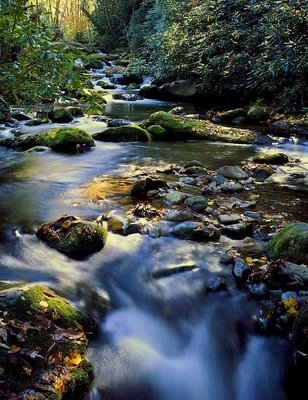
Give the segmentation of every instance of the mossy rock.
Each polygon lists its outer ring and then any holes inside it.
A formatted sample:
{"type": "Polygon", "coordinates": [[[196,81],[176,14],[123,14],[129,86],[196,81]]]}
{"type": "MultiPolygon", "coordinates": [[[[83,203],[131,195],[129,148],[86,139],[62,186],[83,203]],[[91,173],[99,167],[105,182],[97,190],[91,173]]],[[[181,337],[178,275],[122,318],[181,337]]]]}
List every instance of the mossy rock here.
{"type": "Polygon", "coordinates": [[[83,258],[101,250],[105,246],[107,239],[107,231],[99,225],[93,222],[86,221],[76,217],[66,215],[59,218],[58,220],[45,223],[37,230],[37,236],[49,246],[69,256],[77,258],[83,258]]]}
{"type": "Polygon", "coordinates": [[[140,84],[135,83],[131,83],[127,86],[127,90],[135,90],[140,88],[140,84]]]}
{"type": "Polygon", "coordinates": [[[115,89],[116,87],[117,86],[113,84],[103,80],[101,80],[96,83],[96,84],[104,89],[108,90],[109,89],[115,89]]]}
{"type": "Polygon", "coordinates": [[[167,132],[166,129],[159,125],[152,125],[148,127],[147,130],[151,135],[151,137],[155,140],[164,140],[166,136],[167,132]]]}
{"type": "Polygon", "coordinates": [[[294,321],[292,336],[293,337],[293,341],[297,349],[307,354],[308,352],[308,302],[306,301],[301,307],[294,321]]]}
{"type": "Polygon", "coordinates": [[[48,115],[49,119],[53,122],[60,123],[68,123],[72,121],[73,119],[73,117],[70,111],[71,110],[69,110],[65,108],[58,108],[60,109],[55,109],[49,112],[48,115]]]}
{"type": "Polygon", "coordinates": [[[246,113],[245,109],[241,108],[237,108],[237,109],[230,110],[222,113],[218,115],[218,118],[220,122],[227,123],[231,123],[234,119],[242,117],[246,117],[246,113]]]}
{"type": "Polygon", "coordinates": [[[281,165],[285,164],[289,162],[289,159],[287,155],[283,153],[262,153],[257,155],[253,158],[253,162],[262,164],[281,165]]]}
{"type": "Polygon", "coordinates": [[[248,120],[252,122],[259,123],[257,122],[265,121],[269,118],[269,114],[267,110],[263,107],[259,106],[254,106],[250,108],[247,114],[248,120]]]}
{"type": "Polygon", "coordinates": [[[92,332],[95,325],[91,318],[75,309],[66,301],[46,286],[38,284],[7,286],[0,289],[0,306],[5,312],[2,317],[7,337],[5,343],[0,348],[1,377],[5,382],[5,387],[9,393],[13,392],[21,398],[29,398],[25,395],[32,389],[32,395],[43,396],[34,398],[46,398],[54,400],[60,400],[66,398],[82,398],[89,389],[94,377],[92,365],[83,358],[88,345],[88,339],[83,331],[92,332]],[[47,380],[50,376],[48,395],[45,390],[42,379],[43,374],[47,380]],[[56,373],[63,385],[60,390],[52,376],[56,373]],[[78,396],[67,397],[68,394],[73,393],[72,388],[78,389],[78,396]],[[71,362],[76,363],[72,370],[70,365],[71,362]],[[71,355],[78,355],[74,360],[71,355]],[[62,382],[62,372],[65,377],[62,382]]]}
{"type": "Polygon", "coordinates": [[[57,128],[52,130],[46,134],[39,136],[39,140],[40,144],[46,146],[50,147],[55,150],[65,152],[74,152],[90,148],[95,146],[95,142],[90,134],[80,129],[76,128],[57,128]]]}
{"type": "Polygon", "coordinates": [[[194,139],[199,138],[199,136],[191,123],[186,121],[183,121],[168,113],[163,111],[158,111],[150,116],[149,123],[152,125],[159,125],[167,131],[168,135],[166,135],[166,140],[177,140],[194,139]]]}
{"type": "Polygon", "coordinates": [[[151,99],[156,99],[160,97],[160,92],[159,88],[155,85],[145,85],[147,86],[143,86],[139,91],[139,95],[144,98],[151,99]]]}
{"type": "Polygon", "coordinates": [[[106,129],[105,131],[100,132],[93,134],[93,138],[100,141],[113,142],[148,142],[151,138],[149,132],[142,128],[138,126],[134,125],[133,126],[123,126],[106,129]]]}
{"type": "Polygon", "coordinates": [[[304,263],[308,263],[308,255],[307,251],[308,247],[308,223],[295,223],[293,224],[287,225],[284,229],[280,230],[274,239],[269,243],[268,247],[268,251],[269,255],[273,258],[289,258],[295,261],[304,263]]]}
{"type": "Polygon", "coordinates": [[[25,126],[38,126],[43,124],[53,122],[50,119],[46,118],[35,118],[30,120],[25,123],[25,126]]]}
{"type": "Polygon", "coordinates": [[[136,84],[140,84],[143,82],[143,78],[142,77],[135,74],[124,74],[123,76],[118,78],[117,83],[120,85],[125,85],[127,86],[132,83],[136,84]]]}
{"type": "Polygon", "coordinates": [[[39,135],[33,135],[24,137],[16,138],[8,138],[1,140],[0,141],[0,146],[1,146],[18,150],[22,150],[24,151],[39,145],[41,144],[39,135]]]}

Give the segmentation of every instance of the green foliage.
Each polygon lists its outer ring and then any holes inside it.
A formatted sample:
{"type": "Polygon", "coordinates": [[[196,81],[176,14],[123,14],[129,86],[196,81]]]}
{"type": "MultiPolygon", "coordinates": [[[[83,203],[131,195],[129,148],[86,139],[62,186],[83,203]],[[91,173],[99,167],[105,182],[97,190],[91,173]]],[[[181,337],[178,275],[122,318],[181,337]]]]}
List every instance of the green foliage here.
{"type": "Polygon", "coordinates": [[[56,97],[62,91],[74,91],[80,85],[81,75],[74,69],[74,61],[79,55],[78,49],[73,50],[64,44],[56,41],[53,28],[46,15],[39,9],[34,6],[28,6],[26,0],[14,0],[1,6],[0,21],[0,79],[2,95],[11,102],[19,102],[23,101],[31,103],[56,97]]]}

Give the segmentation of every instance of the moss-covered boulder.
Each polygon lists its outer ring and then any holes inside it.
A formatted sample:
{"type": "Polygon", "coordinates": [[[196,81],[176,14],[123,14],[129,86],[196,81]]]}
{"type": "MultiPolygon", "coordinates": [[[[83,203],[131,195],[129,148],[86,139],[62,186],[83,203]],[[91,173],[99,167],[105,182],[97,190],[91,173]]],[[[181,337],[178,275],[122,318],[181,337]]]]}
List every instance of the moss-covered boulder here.
{"type": "Polygon", "coordinates": [[[269,116],[269,114],[267,110],[263,107],[259,106],[252,106],[248,111],[247,116],[249,121],[255,123],[268,120],[269,116]]]}
{"type": "Polygon", "coordinates": [[[193,81],[187,80],[179,80],[169,83],[165,84],[160,87],[160,92],[162,96],[163,97],[169,99],[188,99],[194,97],[198,92],[197,84],[193,81]]]}
{"type": "Polygon", "coordinates": [[[262,153],[257,155],[253,158],[253,162],[261,164],[281,165],[285,164],[289,162],[289,159],[287,155],[283,153],[262,153]]]}
{"type": "Polygon", "coordinates": [[[189,121],[181,120],[170,114],[166,112],[162,111],[158,111],[151,115],[149,121],[150,125],[159,125],[165,129],[168,134],[166,136],[166,140],[178,140],[193,139],[200,138],[194,127],[189,121]]]}
{"type": "Polygon", "coordinates": [[[85,354],[88,344],[88,339],[85,332],[90,333],[95,329],[95,323],[90,317],[80,312],[46,286],[36,284],[20,285],[4,285],[0,285],[0,307],[3,312],[1,319],[1,339],[0,354],[1,376],[2,383],[0,391],[0,395],[5,393],[9,395],[14,393],[14,399],[45,399],[60,400],[66,398],[81,399],[90,388],[94,377],[92,365],[85,358],[85,354]]]}
{"type": "Polygon", "coordinates": [[[77,258],[82,258],[101,250],[105,246],[107,239],[107,231],[99,225],[93,222],[86,221],[76,217],[64,215],[55,221],[48,222],[39,227],[36,235],[49,246],[69,256],[77,258]]]}
{"type": "Polygon", "coordinates": [[[115,89],[116,87],[117,86],[109,82],[104,80],[101,80],[96,83],[96,84],[102,88],[107,90],[111,89],[115,89]]]}
{"type": "Polygon", "coordinates": [[[113,142],[145,142],[150,141],[151,137],[148,131],[138,126],[134,125],[130,126],[123,126],[110,128],[100,132],[93,134],[93,138],[100,141],[113,142]]]}
{"type": "Polygon", "coordinates": [[[54,109],[48,113],[48,117],[52,122],[61,123],[68,123],[72,121],[73,119],[73,117],[70,111],[71,110],[69,110],[65,108],[61,108],[57,109],[54,109]]]}
{"type": "Polygon", "coordinates": [[[38,139],[40,143],[38,144],[50,147],[55,150],[65,152],[73,152],[85,150],[95,146],[95,143],[91,135],[83,130],[76,128],[57,128],[50,131],[46,134],[38,136],[38,139]]]}
{"type": "Polygon", "coordinates": [[[294,322],[292,335],[294,343],[297,349],[307,354],[308,352],[308,301],[306,301],[301,307],[296,317],[294,322]]]}
{"type": "Polygon", "coordinates": [[[246,116],[246,112],[245,109],[241,108],[236,108],[238,109],[235,109],[220,113],[218,116],[218,118],[219,122],[226,123],[230,123],[234,120],[240,117],[244,117],[246,116]]]}
{"type": "Polygon", "coordinates": [[[269,243],[268,248],[268,252],[271,257],[276,258],[289,258],[295,261],[299,262],[308,263],[308,223],[295,223],[293,224],[287,225],[284,229],[280,230],[274,239],[269,243]]]}
{"type": "Polygon", "coordinates": [[[147,129],[148,132],[150,133],[153,140],[164,140],[166,137],[167,132],[166,129],[159,125],[150,125],[147,129]]]}
{"type": "Polygon", "coordinates": [[[160,96],[160,92],[159,88],[155,85],[145,85],[147,86],[143,86],[139,91],[139,95],[144,98],[151,99],[158,99],[160,96]]]}
{"type": "Polygon", "coordinates": [[[38,126],[44,124],[53,122],[50,119],[46,118],[36,118],[34,119],[28,120],[25,124],[25,126],[38,126]]]}

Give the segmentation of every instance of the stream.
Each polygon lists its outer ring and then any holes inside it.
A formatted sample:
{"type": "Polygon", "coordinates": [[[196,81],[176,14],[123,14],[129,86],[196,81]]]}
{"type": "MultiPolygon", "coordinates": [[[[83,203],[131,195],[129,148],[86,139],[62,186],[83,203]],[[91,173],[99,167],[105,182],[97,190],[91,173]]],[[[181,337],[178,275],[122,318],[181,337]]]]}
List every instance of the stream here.
{"type": "MultiPolygon", "coordinates": [[[[0,281],[42,282],[64,296],[80,309],[89,312],[99,322],[100,334],[93,341],[87,356],[94,365],[96,378],[94,388],[86,400],[213,400],[288,400],[282,384],[291,347],[285,338],[258,336],[254,330],[259,303],[234,285],[230,268],[220,262],[224,245],[198,243],[170,237],[153,237],[137,234],[122,236],[109,233],[106,248],[83,261],[71,259],[40,242],[34,233],[39,224],[67,213],[92,220],[108,210],[127,210],[134,204],[129,195],[130,182],[122,178],[137,168],[157,167],[197,160],[213,170],[223,165],[240,165],[267,147],[203,142],[173,143],[156,142],[148,143],[109,143],[97,142],[95,148],[86,153],[70,155],[53,152],[18,152],[0,147],[0,281]],[[210,294],[204,294],[204,283],[221,273],[227,277],[230,291],[210,294]],[[154,280],[151,274],[168,266],[197,264],[200,269],[154,280]],[[91,182],[103,177],[105,183],[99,202],[91,193],[91,182]],[[103,303],[110,300],[114,307],[105,315],[103,303]]],[[[293,219],[308,222],[306,192],[302,190],[295,191],[278,183],[259,186],[259,210],[291,214],[293,219]]],[[[123,118],[135,122],[143,120],[155,111],[172,109],[176,104],[152,100],[116,101],[108,94],[104,116],[111,118],[123,118]]],[[[308,173],[308,139],[291,137],[278,140],[274,146],[294,159],[300,159],[299,167],[308,173]]],[[[107,123],[81,116],[69,124],[93,133],[106,127],[107,123]]],[[[22,133],[38,133],[47,128],[43,127],[22,127],[22,133]]],[[[185,112],[196,111],[194,104],[185,104],[185,112]]],[[[1,129],[1,136],[11,135],[9,130],[1,129]]]]}

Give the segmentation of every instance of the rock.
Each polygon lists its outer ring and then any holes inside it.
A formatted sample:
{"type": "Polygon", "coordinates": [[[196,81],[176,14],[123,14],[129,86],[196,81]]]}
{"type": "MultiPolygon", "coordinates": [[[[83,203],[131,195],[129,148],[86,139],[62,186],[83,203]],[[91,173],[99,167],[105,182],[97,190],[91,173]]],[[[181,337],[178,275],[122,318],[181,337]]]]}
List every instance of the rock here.
{"type": "Polygon", "coordinates": [[[166,204],[171,205],[175,205],[183,203],[188,196],[188,194],[173,190],[171,191],[170,191],[161,197],[166,204]]]}
{"type": "Polygon", "coordinates": [[[253,221],[262,220],[263,216],[263,213],[262,212],[246,211],[244,212],[244,216],[248,218],[248,219],[253,221]]]}
{"type": "Polygon", "coordinates": [[[110,89],[116,89],[116,85],[114,85],[114,84],[104,80],[101,80],[97,82],[96,85],[101,87],[102,88],[107,90],[110,89]]]}
{"type": "Polygon", "coordinates": [[[187,162],[186,162],[183,167],[183,169],[185,169],[193,167],[197,167],[206,168],[206,166],[202,163],[196,160],[192,160],[187,162]]]}
{"type": "Polygon", "coordinates": [[[155,279],[165,278],[177,274],[190,271],[196,271],[200,268],[198,266],[193,264],[194,265],[181,265],[179,266],[177,265],[166,268],[152,272],[152,277],[155,279]]]}
{"type": "Polygon", "coordinates": [[[42,118],[42,119],[35,118],[35,119],[28,120],[25,124],[25,126],[38,126],[46,123],[50,123],[52,121],[46,118],[42,118]]]}
{"type": "Polygon", "coordinates": [[[241,217],[239,215],[235,214],[227,215],[228,214],[223,214],[218,217],[219,221],[224,225],[236,224],[237,223],[241,220],[241,217]]]}
{"type": "Polygon", "coordinates": [[[251,236],[252,232],[251,226],[247,224],[243,223],[236,223],[238,224],[224,225],[222,228],[222,234],[232,239],[238,240],[243,239],[249,236],[251,236]]]}
{"type": "Polygon", "coordinates": [[[112,95],[113,99],[118,100],[129,101],[133,101],[142,100],[142,97],[137,94],[133,93],[116,93],[112,95]]]}
{"type": "Polygon", "coordinates": [[[31,118],[25,114],[18,112],[14,112],[10,114],[11,118],[12,118],[18,121],[26,121],[31,120],[31,118]]]}
{"type": "Polygon", "coordinates": [[[295,223],[293,224],[287,225],[284,229],[280,230],[273,240],[269,243],[268,247],[268,251],[269,255],[273,258],[289,258],[292,260],[297,261],[301,263],[308,263],[308,255],[307,251],[308,247],[308,223],[295,223]]]}
{"type": "Polygon", "coordinates": [[[308,285],[308,268],[307,266],[299,265],[292,263],[283,263],[282,265],[277,268],[277,275],[284,279],[285,278],[289,280],[290,278],[292,279],[298,277],[303,281],[305,285],[308,285]]]}
{"type": "Polygon", "coordinates": [[[214,182],[218,185],[221,185],[225,183],[229,183],[230,182],[228,178],[226,178],[223,176],[219,174],[216,174],[212,175],[207,175],[206,177],[210,182],[214,182]]]}
{"type": "Polygon", "coordinates": [[[190,98],[194,96],[198,93],[197,85],[194,81],[186,80],[179,80],[171,83],[167,83],[161,86],[160,88],[160,92],[163,97],[169,99],[178,98],[185,99],[190,98]]]}
{"type": "Polygon", "coordinates": [[[4,333],[11,332],[6,338],[0,349],[1,371],[2,379],[5,378],[5,385],[7,393],[14,393],[14,398],[27,399],[33,396],[37,399],[47,398],[61,400],[63,395],[59,390],[55,380],[51,380],[48,384],[48,393],[38,385],[42,376],[60,376],[58,371],[67,371],[68,361],[72,359],[69,371],[62,383],[62,388],[70,398],[76,399],[86,394],[89,389],[94,378],[93,367],[85,358],[85,352],[88,346],[88,339],[85,332],[91,334],[96,327],[94,322],[91,318],[75,309],[64,299],[60,297],[47,286],[29,284],[22,286],[8,287],[0,291],[0,309],[5,312],[1,318],[4,333]],[[20,359],[22,353],[22,365],[13,360],[20,359]],[[10,350],[15,348],[15,354],[10,350]]]}
{"type": "Polygon", "coordinates": [[[160,92],[159,88],[155,85],[150,85],[148,86],[143,86],[139,91],[139,95],[144,98],[151,99],[158,99],[160,96],[160,92]]]}
{"type": "Polygon", "coordinates": [[[61,123],[68,123],[72,121],[73,119],[73,117],[71,113],[68,109],[64,108],[59,108],[61,109],[54,109],[48,113],[48,117],[52,122],[61,123]]]}
{"type": "Polygon", "coordinates": [[[77,217],[64,215],[57,220],[45,223],[37,230],[37,236],[49,246],[69,256],[80,258],[87,256],[101,250],[105,246],[107,239],[107,231],[99,225],[95,223],[83,220],[77,217]]]}
{"type": "Polygon", "coordinates": [[[247,118],[245,117],[238,117],[234,119],[231,122],[232,125],[242,125],[246,124],[247,120],[247,118]]]}
{"type": "Polygon", "coordinates": [[[285,164],[289,162],[289,159],[287,155],[283,153],[262,153],[257,155],[253,158],[253,162],[261,164],[281,165],[285,164]]]}
{"type": "Polygon", "coordinates": [[[112,217],[108,219],[108,230],[112,231],[113,233],[120,234],[125,236],[139,232],[139,227],[137,223],[132,221],[128,218],[122,215],[113,215],[112,217]]]}
{"type": "Polygon", "coordinates": [[[57,151],[66,152],[76,152],[86,150],[90,148],[95,146],[95,142],[90,134],[80,129],[76,128],[56,128],[46,133],[48,134],[39,135],[38,140],[40,145],[47,146],[57,151]]]}
{"type": "Polygon", "coordinates": [[[253,284],[249,284],[248,286],[248,289],[252,297],[260,298],[264,298],[268,296],[269,292],[269,290],[267,287],[265,283],[257,283],[253,284]]]}
{"type": "Polygon", "coordinates": [[[189,175],[206,175],[208,172],[206,168],[199,166],[190,166],[192,167],[187,167],[181,170],[180,173],[186,174],[189,175]]]}
{"type": "Polygon", "coordinates": [[[123,85],[127,86],[133,83],[136,84],[140,84],[143,82],[143,78],[135,74],[124,74],[123,76],[117,77],[115,78],[117,79],[110,79],[112,83],[117,83],[115,84],[123,85]]]}
{"type": "Polygon", "coordinates": [[[128,85],[126,89],[129,90],[135,90],[140,89],[140,84],[132,83],[128,85]]]}
{"type": "Polygon", "coordinates": [[[230,193],[238,193],[242,191],[243,191],[243,185],[237,182],[228,182],[224,183],[219,187],[223,192],[230,193]]]}
{"type": "Polygon", "coordinates": [[[134,183],[130,193],[131,196],[139,198],[145,198],[148,192],[162,188],[166,188],[168,187],[166,181],[158,179],[147,178],[145,179],[139,180],[135,182],[134,183]]]}
{"type": "Polygon", "coordinates": [[[263,241],[257,240],[250,238],[245,238],[242,243],[239,244],[238,247],[243,257],[245,257],[249,256],[254,258],[257,257],[257,258],[261,257],[264,253],[266,249],[266,245],[263,241]]]}
{"type": "Polygon", "coordinates": [[[306,301],[301,307],[295,318],[292,333],[293,341],[297,349],[307,354],[308,352],[308,302],[306,301]]]}
{"type": "Polygon", "coordinates": [[[111,120],[108,120],[107,122],[107,126],[109,127],[113,127],[128,126],[134,124],[130,121],[125,119],[115,119],[111,120]]]}
{"type": "Polygon", "coordinates": [[[259,123],[257,122],[265,121],[269,118],[269,114],[264,107],[258,106],[254,106],[250,108],[247,114],[247,116],[250,122],[259,123]]]}
{"type": "Polygon", "coordinates": [[[261,332],[265,334],[272,333],[273,330],[275,326],[275,320],[276,312],[274,303],[270,302],[268,302],[262,306],[259,312],[258,321],[258,325],[261,332]]]}
{"type": "Polygon", "coordinates": [[[197,136],[193,129],[192,125],[188,122],[183,122],[178,120],[173,116],[166,112],[162,111],[158,111],[150,116],[149,121],[150,125],[159,125],[164,128],[167,132],[166,140],[179,140],[192,139],[197,136]]]}
{"type": "Polygon", "coordinates": [[[184,107],[180,106],[176,107],[175,107],[169,111],[169,114],[172,115],[183,115],[185,114],[184,107]]]}
{"type": "Polygon", "coordinates": [[[206,291],[209,292],[216,292],[224,290],[228,289],[227,288],[227,279],[223,276],[217,276],[210,281],[206,287],[206,291]]]}
{"type": "Polygon", "coordinates": [[[166,131],[162,126],[158,125],[150,125],[147,129],[148,132],[150,133],[153,140],[164,140],[166,137],[166,131]]]}
{"type": "Polygon", "coordinates": [[[232,271],[235,278],[237,280],[241,282],[245,282],[250,274],[251,272],[251,268],[247,265],[243,259],[237,258],[235,262],[235,264],[232,271]]]}
{"type": "Polygon", "coordinates": [[[135,142],[139,141],[142,142],[146,142],[151,139],[150,135],[146,130],[135,125],[130,126],[123,126],[111,128],[105,130],[94,134],[93,137],[96,140],[110,142],[135,142]]]}
{"type": "Polygon", "coordinates": [[[199,212],[204,212],[207,206],[207,200],[202,196],[193,196],[189,197],[185,200],[184,205],[188,206],[190,208],[194,211],[199,212]]]}
{"type": "Polygon", "coordinates": [[[248,176],[240,167],[234,166],[222,166],[224,167],[220,167],[217,171],[217,173],[225,177],[225,178],[239,180],[246,179],[249,177],[248,176]]]}
{"type": "Polygon", "coordinates": [[[45,152],[49,150],[50,150],[50,148],[46,146],[37,146],[33,147],[27,150],[28,153],[40,153],[45,152]]]}
{"type": "Polygon", "coordinates": [[[193,218],[194,218],[194,214],[189,210],[181,210],[170,208],[163,214],[163,219],[167,221],[182,222],[189,220],[193,218]]]}
{"type": "Polygon", "coordinates": [[[84,113],[81,107],[72,106],[68,106],[70,107],[67,107],[67,109],[71,114],[74,117],[80,117],[84,116],[84,113]]]}
{"type": "Polygon", "coordinates": [[[265,166],[263,167],[259,167],[254,169],[253,174],[253,178],[259,181],[263,181],[272,175],[274,172],[273,168],[269,166],[265,166]]]}
{"type": "Polygon", "coordinates": [[[176,225],[169,230],[169,233],[174,236],[183,239],[203,242],[204,241],[216,241],[220,238],[220,233],[218,229],[211,224],[205,225],[204,223],[191,221],[187,221],[176,225]]]}
{"type": "Polygon", "coordinates": [[[218,120],[223,123],[230,123],[235,119],[241,117],[246,117],[246,113],[245,109],[241,108],[237,108],[237,109],[230,110],[219,114],[218,116],[218,120]]]}

